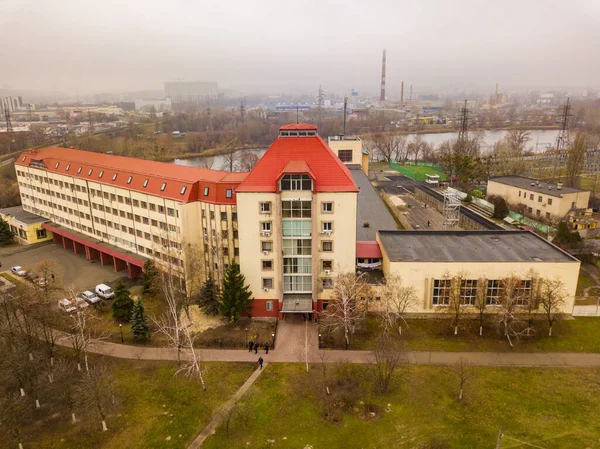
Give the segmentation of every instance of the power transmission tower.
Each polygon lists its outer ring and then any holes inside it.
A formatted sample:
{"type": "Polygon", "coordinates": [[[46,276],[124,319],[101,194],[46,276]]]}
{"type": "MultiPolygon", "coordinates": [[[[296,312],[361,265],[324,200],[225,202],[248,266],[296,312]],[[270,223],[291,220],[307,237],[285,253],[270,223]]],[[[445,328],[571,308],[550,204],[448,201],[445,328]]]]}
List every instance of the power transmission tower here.
{"type": "Polygon", "coordinates": [[[88,121],[89,119],[88,134],[91,135],[92,135],[94,130],[93,127],[92,115],[90,110],[88,108],[88,121]]]}
{"type": "Polygon", "coordinates": [[[6,132],[11,134],[13,133],[13,129],[12,124],[10,112],[7,106],[6,108],[5,106],[4,111],[5,118],[6,124],[6,132]]]}
{"type": "Polygon", "coordinates": [[[211,132],[212,130],[212,124],[211,113],[210,102],[208,102],[207,105],[206,113],[207,115],[207,132],[211,132]]]}
{"type": "Polygon", "coordinates": [[[241,123],[244,124],[245,122],[245,103],[243,99],[240,104],[240,105],[241,123]]]}
{"type": "Polygon", "coordinates": [[[571,110],[570,99],[568,96],[565,106],[563,106],[560,121],[560,130],[558,134],[556,142],[556,146],[554,154],[554,163],[552,177],[552,181],[556,180],[555,179],[559,161],[561,158],[561,154],[564,150],[568,149],[569,141],[569,119],[571,116],[571,110]]]}
{"type": "Polygon", "coordinates": [[[461,110],[459,126],[458,140],[459,144],[464,145],[468,138],[468,118],[469,111],[467,107],[467,101],[465,98],[464,106],[461,110]]]}
{"type": "Polygon", "coordinates": [[[30,102],[27,107],[28,111],[28,120],[31,122],[33,119],[32,110],[32,106],[30,102]]]}

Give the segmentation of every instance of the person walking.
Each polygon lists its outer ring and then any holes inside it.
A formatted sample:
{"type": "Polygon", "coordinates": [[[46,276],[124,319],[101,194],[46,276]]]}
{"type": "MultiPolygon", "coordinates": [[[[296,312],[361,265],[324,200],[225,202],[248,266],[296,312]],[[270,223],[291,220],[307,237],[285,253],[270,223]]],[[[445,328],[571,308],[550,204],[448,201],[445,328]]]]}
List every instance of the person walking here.
{"type": "Polygon", "coordinates": [[[259,345],[257,342],[254,342],[254,350],[256,355],[258,353],[258,349],[259,345]]]}
{"type": "Polygon", "coordinates": [[[427,224],[428,229],[430,226],[430,222],[428,219],[427,224]]]}
{"type": "Polygon", "coordinates": [[[263,367],[263,363],[264,361],[262,357],[259,357],[258,361],[261,371],[263,367]]]}
{"type": "Polygon", "coordinates": [[[267,355],[269,351],[269,345],[267,342],[265,345],[265,351],[267,355]]]}
{"type": "Polygon", "coordinates": [[[249,352],[252,352],[253,347],[253,343],[254,342],[250,341],[249,340],[248,345],[249,352]]]}

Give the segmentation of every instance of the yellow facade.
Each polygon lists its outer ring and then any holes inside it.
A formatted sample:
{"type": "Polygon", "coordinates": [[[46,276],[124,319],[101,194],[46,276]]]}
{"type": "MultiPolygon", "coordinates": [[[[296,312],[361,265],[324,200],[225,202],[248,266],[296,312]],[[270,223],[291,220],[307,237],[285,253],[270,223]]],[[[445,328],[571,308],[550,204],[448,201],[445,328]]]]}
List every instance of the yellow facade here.
{"type": "Polygon", "coordinates": [[[22,245],[27,245],[44,242],[45,241],[52,240],[52,232],[43,229],[41,225],[48,220],[42,220],[37,223],[26,223],[21,221],[14,216],[2,213],[1,216],[8,224],[11,230],[15,236],[15,240],[22,245]]]}
{"type": "Polygon", "coordinates": [[[361,138],[354,136],[337,136],[328,138],[328,145],[337,156],[347,165],[359,165],[365,174],[368,175],[369,165],[369,159],[368,154],[363,153],[363,144],[361,138]],[[342,153],[340,156],[340,150],[342,153]]]}

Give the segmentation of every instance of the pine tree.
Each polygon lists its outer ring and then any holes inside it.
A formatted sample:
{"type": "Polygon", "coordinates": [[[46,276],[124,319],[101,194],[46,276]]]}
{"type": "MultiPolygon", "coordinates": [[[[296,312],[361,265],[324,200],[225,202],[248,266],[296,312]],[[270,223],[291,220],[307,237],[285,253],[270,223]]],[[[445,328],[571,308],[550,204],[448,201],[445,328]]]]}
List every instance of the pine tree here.
{"type": "Polygon", "coordinates": [[[151,260],[147,260],[144,265],[143,274],[143,293],[147,295],[153,294],[155,289],[155,282],[157,277],[159,273],[153,261],[151,260]]]}
{"type": "Polygon", "coordinates": [[[13,242],[14,236],[7,222],[2,219],[0,219],[0,245],[3,246],[7,245],[13,242]]]}
{"type": "Polygon", "coordinates": [[[115,286],[115,296],[114,301],[112,305],[112,314],[115,319],[122,321],[128,321],[130,320],[134,303],[130,296],[130,292],[129,291],[121,280],[119,279],[115,286]]]}
{"type": "Polygon", "coordinates": [[[133,337],[135,341],[145,341],[149,339],[150,335],[148,321],[148,319],[144,311],[144,306],[139,298],[135,303],[132,310],[130,322],[131,324],[131,330],[133,337]]]}
{"type": "Polygon", "coordinates": [[[197,303],[200,308],[205,314],[215,316],[219,314],[220,308],[220,302],[216,283],[214,281],[210,276],[203,285],[197,300],[197,303]]]}
{"type": "Polygon", "coordinates": [[[228,267],[225,273],[223,283],[222,290],[220,296],[221,302],[220,306],[221,314],[232,322],[237,322],[243,313],[247,313],[251,311],[250,303],[252,300],[252,293],[249,288],[249,285],[245,285],[245,277],[240,271],[239,265],[234,261],[228,267]]]}

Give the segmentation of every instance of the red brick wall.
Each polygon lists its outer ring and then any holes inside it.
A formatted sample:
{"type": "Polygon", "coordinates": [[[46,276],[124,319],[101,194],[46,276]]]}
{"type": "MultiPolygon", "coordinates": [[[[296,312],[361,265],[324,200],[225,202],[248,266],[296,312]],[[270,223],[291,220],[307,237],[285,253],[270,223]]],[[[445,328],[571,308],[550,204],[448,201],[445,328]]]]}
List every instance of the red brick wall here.
{"type": "Polygon", "coordinates": [[[266,301],[268,300],[262,299],[255,299],[251,302],[252,310],[249,316],[256,317],[278,317],[279,304],[279,300],[273,300],[273,311],[266,311],[266,301]]]}

